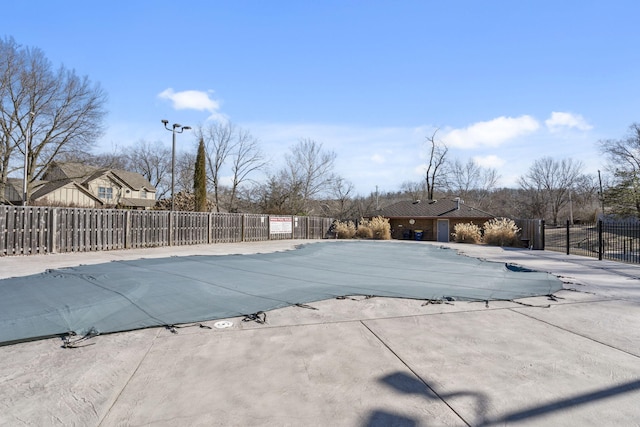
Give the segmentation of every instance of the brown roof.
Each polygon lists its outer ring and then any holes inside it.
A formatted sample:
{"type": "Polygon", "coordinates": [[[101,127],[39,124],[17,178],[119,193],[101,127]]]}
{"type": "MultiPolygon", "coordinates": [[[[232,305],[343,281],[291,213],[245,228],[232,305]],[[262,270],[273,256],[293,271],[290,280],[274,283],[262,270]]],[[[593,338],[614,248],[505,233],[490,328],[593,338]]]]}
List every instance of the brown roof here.
{"type": "Polygon", "coordinates": [[[55,179],[59,179],[66,178],[74,180],[77,182],[82,182],[96,172],[99,168],[82,163],[76,162],[55,162],[51,164],[53,169],[57,169],[55,179]]]}
{"type": "MultiPolygon", "coordinates": [[[[143,188],[154,193],[157,189],[142,175],[136,172],[132,172],[123,170],[96,167],[76,162],[62,162],[60,163],[55,163],[55,167],[67,178],[72,179],[77,182],[86,183],[110,172],[120,181],[134,190],[139,190],[143,188]]],[[[59,179],[62,177],[55,177],[59,179]]]]}
{"type": "Polygon", "coordinates": [[[112,169],[111,172],[119,178],[133,189],[135,190],[139,190],[143,188],[149,191],[155,192],[156,190],[154,186],[142,175],[135,172],[131,172],[123,170],[112,169]]]}
{"type": "Polygon", "coordinates": [[[477,218],[479,219],[494,218],[494,215],[488,213],[472,207],[456,200],[444,199],[439,200],[421,201],[401,201],[376,211],[369,212],[368,217],[381,216],[387,218],[477,218]]]}

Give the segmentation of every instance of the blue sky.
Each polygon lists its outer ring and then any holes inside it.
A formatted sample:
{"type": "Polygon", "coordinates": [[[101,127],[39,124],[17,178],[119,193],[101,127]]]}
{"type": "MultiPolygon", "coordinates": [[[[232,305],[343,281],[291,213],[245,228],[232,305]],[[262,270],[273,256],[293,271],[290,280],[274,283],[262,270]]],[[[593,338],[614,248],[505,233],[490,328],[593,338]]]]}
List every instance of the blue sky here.
{"type": "MultiPolygon", "coordinates": [[[[604,168],[596,143],[599,139],[623,137],[631,123],[640,120],[640,25],[640,1],[470,1],[303,1],[60,1],[31,0],[4,4],[0,37],[13,37],[20,45],[41,48],[55,67],[62,65],[100,84],[108,95],[107,133],[99,142],[100,152],[130,146],[141,140],[171,142],[171,134],[163,129],[160,119],[192,126],[205,125],[211,120],[228,120],[249,131],[259,140],[276,168],[289,148],[302,138],[312,138],[337,153],[336,172],[354,183],[358,193],[365,195],[376,189],[395,192],[403,181],[421,180],[426,138],[435,132],[450,148],[450,158],[465,161],[472,158],[499,171],[501,185],[512,186],[539,157],[570,158],[584,162],[585,172],[594,173],[604,168]]],[[[186,133],[178,137],[179,149],[192,150],[193,136],[186,133]]]]}

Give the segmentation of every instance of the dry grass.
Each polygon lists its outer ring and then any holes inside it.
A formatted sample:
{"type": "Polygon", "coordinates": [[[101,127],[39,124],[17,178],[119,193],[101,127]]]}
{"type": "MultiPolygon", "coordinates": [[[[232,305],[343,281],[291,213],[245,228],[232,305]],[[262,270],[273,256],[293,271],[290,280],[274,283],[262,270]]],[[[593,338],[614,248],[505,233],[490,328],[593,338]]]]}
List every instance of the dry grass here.
{"type": "Polygon", "coordinates": [[[481,242],[481,235],[480,228],[476,224],[470,223],[459,223],[454,226],[454,233],[452,233],[453,238],[455,242],[464,243],[472,243],[476,244],[481,242]]]}
{"type": "Polygon", "coordinates": [[[337,238],[342,239],[350,239],[355,237],[363,239],[368,239],[391,240],[391,229],[389,220],[381,217],[375,217],[370,220],[360,219],[357,229],[353,221],[334,221],[334,230],[337,234],[337,238]]]}
{"type": "Polygon", "coordinates": [[[373,238],[383,240],[391,240],[391,229],[389,219],[381,217],[382,216],[378,216],[373,218],[370,222],[373,233],[373,238]]]}
{"type": "Polygon", "coordinates": [[[361,220],[358,225],[356,232],[356,237],[366,239],[372,239],[373,237],[373,231],[370,225],[370,221],[361,219],[361,220]]]}
{"type": "Polygon", "coordinates": [[[334,226],[334,230],[338,239],[349,239],[353,238],[356,234],[356,227],[353,221],[335,221],[334,226]]]}
{"type": "Polygon", "coordinates": [[[361,219],[361,220],[358,226],[357,237],[382,240],[391,240],[391,227],[388,219],[378,216],[369,220],[361,219]]]}
{"type": "Polygon", "coordinates": [[[484,223],[484,243],[495,246],[516,246],[517,242],[517,234],[520,230],[513,220],[505,218],[495,218],[484,223]]]}

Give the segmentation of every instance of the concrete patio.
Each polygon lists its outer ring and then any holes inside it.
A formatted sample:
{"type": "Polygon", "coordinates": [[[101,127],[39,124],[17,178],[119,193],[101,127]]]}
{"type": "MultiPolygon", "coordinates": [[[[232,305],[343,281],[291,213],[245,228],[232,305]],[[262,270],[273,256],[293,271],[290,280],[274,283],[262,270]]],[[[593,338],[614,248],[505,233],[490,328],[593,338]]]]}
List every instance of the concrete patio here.
{"type": "MultiPolygon", "coordinates": [[[[501,262],[509,262],[558,275],[566,286],[553,297],[526,298],[518,301],[462,302],[431,304],[416,300],[359,297],[313,303],[313,308],[290,307],[268,312],[265,324],[232,317],[232,327],[217,329],[214,322],[204,322],[210,329],[195,326],[172,330],[157,328],[100,336],[82,343],[83,347],[63,350],[61,338],[0,346],[0,425],[157,426],[301,426],[420,426],[467,425],[640,426],[640,267],[556,253],[470,245],[446,244],[470,256],[501,262]]],[[[144,257],[253,253],[292,249],[303,241],[275,241],[271,242],[190,246],[123,251],[0,258],[0,278],[32,274],[53,268],[144,257]]],[[[405,242],[412,245],[435,244],[426,242],[405,242]]],[[[322,241],[315,244],[340,244],[334,241],[322,241]]]]}

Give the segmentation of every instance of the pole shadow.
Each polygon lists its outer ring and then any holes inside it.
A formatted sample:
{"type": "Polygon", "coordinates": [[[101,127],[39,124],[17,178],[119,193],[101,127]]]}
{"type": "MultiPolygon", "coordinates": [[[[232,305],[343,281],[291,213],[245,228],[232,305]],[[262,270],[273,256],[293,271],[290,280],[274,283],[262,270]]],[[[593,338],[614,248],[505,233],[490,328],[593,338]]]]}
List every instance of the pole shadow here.
{"type": "MultiPolygon", "coordinates": [[[[484,393],[467,391],[460,391],[449,393],[440,393],[420,378],[403,372],[396,372],[378,379],[381,383],[402,394],[409,395],[418,395],[430,401],[440,401],[447,405],[465,425],[482,427],[496,425],[513,424],[543,416],[556,412],[589,404],[597,401],[609,399],[624,394],[640,391],[640,379],[613,386],[534,406],[511,412],[493,419],[487,419],[487,411],[489,399],[484,393]],[[449,401],[452,398],[466,397],[474,399],[475,416],[473,420],[456,411],[449,401]]],[[[408,417],[404,415],[376,409],[362,426],[367,427],[389,426],[408,427],[425,425],[428,421],[408,417]]]]}

